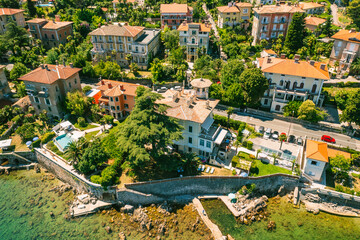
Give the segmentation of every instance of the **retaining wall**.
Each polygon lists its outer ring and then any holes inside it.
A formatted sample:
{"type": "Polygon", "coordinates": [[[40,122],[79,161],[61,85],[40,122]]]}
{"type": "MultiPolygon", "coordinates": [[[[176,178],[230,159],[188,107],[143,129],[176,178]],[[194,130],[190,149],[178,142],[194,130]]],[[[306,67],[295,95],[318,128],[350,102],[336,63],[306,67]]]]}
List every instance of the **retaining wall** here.
{"type": "Polygon", "coordinates": [[[17,152],[1,153],[0,156],[0,161],[4,160],[8,160],[10,164],[16,165],[21,163],[24,164],[28,164],[29,162],[21,158],[24,158],[30,161],[31,162],[36,162],[37,160],[35,155],[34,152],[28,151],[23,151],[21,152],[17,152]]]}
{"type": "Polygon", "coordinates": [[[285,174],[275,174],[261,177],[245,177],[247,178],[236,176],[203,176],[187,177],[172,179],[128,184],[125,184],[125,188],[146,194],[150,194],[158,196],[158,197],[167,198],[183,195],[191,195],[195,196],[204,195],[223,195],[238,191],[242,186],[254,183],[259,191],[265,193],[272,193],[277,192],[280,186],[284,185],[285,189],[289,191],[293,190],[297,185],[298,187],[299,177],[285,174]]]}
{"type": "Polygon", "coordinates": [[[326,197],[330,200],[337,203],[341,203],[343,205],[351,206],[356,208],[360,208],[360,197],[344,193],[326,189],[310,188],[303,188],[301,191],[301,199],[303,199],[306,194],[309,193],[317,194],[321,197],[326,197]]]}

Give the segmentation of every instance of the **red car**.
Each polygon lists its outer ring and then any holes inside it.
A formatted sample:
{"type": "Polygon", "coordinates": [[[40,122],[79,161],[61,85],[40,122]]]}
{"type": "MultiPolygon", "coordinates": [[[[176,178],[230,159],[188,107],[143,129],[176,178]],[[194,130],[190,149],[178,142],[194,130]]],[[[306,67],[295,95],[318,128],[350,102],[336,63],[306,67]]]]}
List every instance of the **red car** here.
{"type": "Polygon", "coordinates": [[[321,138],[321,140],[327,142],[331,143],[335,143],[336,142],[335,139],[327,135],[323,135],[321,138]]]}

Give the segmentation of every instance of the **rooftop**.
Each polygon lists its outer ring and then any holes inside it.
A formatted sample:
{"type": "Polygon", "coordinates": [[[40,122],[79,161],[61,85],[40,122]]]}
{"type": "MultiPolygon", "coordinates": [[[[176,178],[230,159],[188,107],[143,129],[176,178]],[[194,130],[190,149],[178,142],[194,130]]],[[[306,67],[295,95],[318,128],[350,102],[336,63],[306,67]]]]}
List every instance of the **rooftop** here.
{"type": "Polygon", "coordinates": [[[190,28],[195,27],[199,29],[199,31],[204,32],[210,32],[211,28],[211,26],[210,24],[198,23],[188,23],[184,22],[181,24],[180,25],[177,30],[180,31],[188,31],[190,25],[190,28]]]}
{"type": "Polygon", "coordinates": [[[130,83],[112,80],[108,80],[104,79],[105,80],[101,80],[101,81],[95,85],[98,85],[97,89],[103,91],[104,91],[104,95],[109,96],[119,96],[123,94],[129,95],[132,96],[136,96],[136,89],[142,85],[130,83]]]}
{"type": "Polygon", "coordinates": [[[43,29],[51,29],[49,30],[57,29],[70,25],[74,24],[72,23],[74,22],[67,22],[63,21],[65,22],[48,21],[43,27],[43,29]]]}
{"type": "Polygon", "coordinates": [[[43,18],[34,18],[25,22],[28,23],[34,23],[36,24],[45,22],[49,21],[43,18]]]}
{"type": "Polygon", "coordinates": [[[26,11],[21,9],[4,8],[0,8],[0,16],[8,15],[12,15],[26,11]]]}
{"type": "Polygon", "coordinates": [[[187,12],[192,10],[192,8],[190,6],[189,8],[187,4],[180,4],[174,3],[172,4],[161,4],[160,7],[160,13],[189,13],[187,12]]]}
{"type": "Polygon", "coordinates": [[[305,18],[305,23],[308,25],[319,26],[317,25],[323,24],[326,20],[321,18],[309,16],[305,18]]]}
{"type": "Polygon", "coordinates": [[[174,90],[168,90],[161,96],[165,97],[157,102],[160,103],[165,104],[169,106],[166,113],[168,116],[176,118],[181,120],[185,120],[200,123],[202,124],[208,117],[219,102],[219,100],[210,99],[206,100],[197,99],[193,92],[188,90],[183,92],[174,90]]]}
{"type": "Polygon", "coordinates": [[[351,154],[347,152],[341,151],[336,149],[328,148],[328,157],[331,158],[336,157],[336,155],[341,155],[345,157],[346,159],[350,159],[351,158],[351,154]]]}
{"type": "Polygon", "coordinates": [[[278,55],[271,49],[264,49],[265,52],[271,55],[278,55]]]}
{"type": "Polygon", "coordinates": [[[238,2],[240,3],[235,3],[231,4],[230,2],[227,6],[221,6],[217,7],[218,11],[224,13],[228,13],[241,12],[240,8],[250,7],[251,9],[252,5],[252,4],[245,2],[238,2]]]}
{"type": "Polygon", "coordinates": [[[331,37],[334,39],[342,40],[356,43],[360,43],[360,32],[357,32],[353,30],[341,30],[334,35],[331,37]]]}
{"type": "Polygon", "coordinates": [[[328,71],[326,64],[325,63],[324,70],[320,68],[322,63],[318,62],[314,62],[314,65],[311,65],[310,61],[297,61],[290,59],[275,58],[271,58],[269,63],[268,58],[258,58],[260,68],[264,72],[281,74],[288,75],[298,76],[311,78],[322,79],[326,79],[326,80],[330,79],[328,71]]]}
{"type": "Polygon", "coordinates": [[[308,158],[324,162],[328,162],[328,152],[327,143],[315,141],[313,140],[307,140],[306,145],[306,158],[308,158]]]}
{"type": "Polygon", "coordinates": [[[195,79],[190,82],[190,83],[193,87],[200,88],[207,88],[211,86],[212,85],[212,81],[208,79],[198,78],[199,79],[195,79]]]}
{"type": "Polygon", "coordinates": [[[317,8],[324,7],[324,5],[314,2],[303,2],[299,4],[300,8],[304,10],[312,9],[317,8]]]}
{"type": "Polygon", "coordinates": [[[160,30],[158,29],[145,29],[143,32],[143,34],[135,40],[136,43],[141,44],[147,44],[151,42],[154,38],[154,37],[160,33],[160,30]]]}
{"type": "Polygon", "coordinates": [[[80,71],[81,71],[81,68],[76,68],[68,66],[60,65],[52,65],[48,64],[48,65],[38,67],[38,68],[18,78],[18,80],[25,81],[41,83],[47,84],[51,84],[55,82],[60,79],[67,79],[69,78],[80,71]]]}
{"type": "Polygon", "coordinates": [[[254,12],[258,13],[259,14],[264,14],[281,13],[292,13],[299,12],[304,13],[304,9],[303,11],[300,7],[294,5],[282,4],[278,5],[266,5],[261,7],[255,8],[253,8],[254,12]]]}
{"type": "Polygon", "coordinates": [[[104,25],[99,28],[98,28],[90,33],[89,34],[90,36],[95,35],[107,35],[116,36],[135,37],[145,29],[145,27],[137,26],[122,25],[118,23],[115,24],[108,25],[104,25]]]}

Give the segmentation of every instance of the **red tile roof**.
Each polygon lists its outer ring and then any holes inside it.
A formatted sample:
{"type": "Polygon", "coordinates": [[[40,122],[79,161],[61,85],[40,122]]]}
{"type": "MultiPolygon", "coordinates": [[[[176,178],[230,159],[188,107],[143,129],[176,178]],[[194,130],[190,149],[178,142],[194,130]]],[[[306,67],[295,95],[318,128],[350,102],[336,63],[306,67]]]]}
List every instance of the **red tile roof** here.
{"type": "Polygon", "coordinates": [[[13,15],[19,13],[24,12],[24,10],[20,9],[2,8],[0,8],[0,16],[9,15],[13,15]]]}
{"type": "Polygon", "coordinates": [[[305,23],[308,25],[319,26],[317,25],[323,24],[326,20],[321,18],[309,16],[305,18],[305,23]]]}
{"type": "Polygon", "coordinates": [[[98,28],[90,33],[89,34],[89,35],[93,35],[116,36],[135,37],[145,29],[145,27],[137,26],[132,26],[124,25],[124,26],[117,24],[114,24],[110,25],[105,25],[98,28]]]}
{"type": "Polygon", "coordinates": [[[342,40],[356,43],[360,43],[360,32],[353,31],[351,30],[341,30],[334,35],[331,37],[334,39],[342,40]]]}
{"type": "Polygon", "coordinates": [[[193,9],[186,4],[180,4],[174,3],[172,4],[161,4],[160,7],[160,13],[189,13],[187,12],[193,9]]]}
{"type": "Polygon", "coordinates": [[[254,12],[259,13],[257,14],[262,14],[281,13],[293,13],[298,12],[302,13],[306,12],[299,7],[294,5],[281,4],[280,6],[274,5],[266,5],[262,7],[257,8],[253,8],[254,12]]]}
{"type": "Polygon", "coordinates": [[[136,96],[136,90],[139,86],[143,86],[142,85],[124,82],[112,80],[108,80],[104,79],[97,83],[96,85],[98,85],[97,89],[104,91],[104,95],[109,96],[119,96],[123,94],[132,96],[136,96]]]}
{"type": "Polygon", "coordinates": [[[324,5],[314,2],[304,2],[299,4],[300,8],[305,10],[318,8],[325,7],[324,5]]]}
{"type": "Polygon", "coordinates": [[[324,162],[328,162],[328,152],[327,143],[315,141],[313,140],[307,140],[306,149],[306,158],[308,158],[324,162]]]}
{"type": "Polygon", "coordinates": [[[189,25],[199,25],[199,31],[204,32],[210,32],[211,29],[211,25],[206,25],[202,23],[184,23],[180,24],[180,25],[177,30],[180,31],[188,31],[189,27],[189,25]]]}

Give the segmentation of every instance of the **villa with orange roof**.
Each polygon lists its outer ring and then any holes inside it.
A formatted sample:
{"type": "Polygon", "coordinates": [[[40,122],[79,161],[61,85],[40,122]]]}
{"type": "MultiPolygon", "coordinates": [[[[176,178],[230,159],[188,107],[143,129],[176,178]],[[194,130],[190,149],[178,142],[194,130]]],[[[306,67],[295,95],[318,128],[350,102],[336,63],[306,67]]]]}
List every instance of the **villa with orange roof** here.
{"type": "Polygon", "coordinates": [[[322,14],[325,10],[325,6],[316,2],[300,2],[299,7],[304,10],[306,14],[322,14]]]}
{"type": "Polygon", "coordinates": [[[36,113],[40,113],[42,110],[46,110],[49,116],[60,118],[64,117],[64,112],[62,108],[62,103],[65,99],[67,93],[76,90],[82,91],[79,74],[82,68],[74,68],[71,63],[70,66],[62,65],[47,65],[41,64],[41,66],[34,70],[18,78],[19,81],[23,81],[25,85],[26,91],[30,98],[31,104],[35,109],[36,113]]]}
{"type": "Polygon", "coordinates": [[[349,30],[341,30],[331,37],[334,41],[333,48],[330,57],[330,64],[334,65],[337,60],[339,62],[338,73],[343,74],[349,72],[352,62],[358,57],[360,52],[359,48],[360,44],[360,32],[358,32],[353,29],[349,30]]]}
{"type": "Polygon", "coordinates": [[[300,56],[296,54],[294,60],[285,58],[285,54],[281,54],[281,58],[265,57],[267,58],[259,58],[256,65],[262,70],[269,83],[269,89],[265,91],[265,93],[261,101],[262,106],[269,108],[274,112],[283,112],[283,107],[287,105],[291,101],[305,101],[309,99],[318,105],[322,106],[323,99],[320,94],[321,94],[322,88],[324,81],[330,79],[327,66],[323,63],[312,61],[314,60],[306,61],[300,61],[300,56]]]}
{"type": "Polygon", "coordinates": [[[180,46],[185,46],[186,50],[187,62],[193,62],[197,59],[199,54],[197,50],[204,49],[205,53],[208,53],[210,35],[211,25],[207,23],[187,23],[185,20],[178,28],[179,34],[180,46]]]}
{"type": "Polygon", "coordinates": [[[160,5],[161,25],[161,29],[164,29],[165,26],[167,26],[171,29],[176,30],[180,25],[183,21],[192,22],[193,20],[193,8],[185,4],[171,3],[173,4],[162,4],[160,5]]]}
{"type": "Polygon", "coordinates": [[[125,58],[129,53],[132,57],[132,61],[138,65],[140,69],[147,69],[149,62],[148,63],[149,58],[155,56],[160,47],[160,29],[149,29],[139,26],[130,26],[126,23],[113,23],[115,24],[104,25],[89,33],[93,46],[91,52],[94,62],[97,62],[101,60],[105,60],[107,56],[114,58],[121,67],[126,67],[131,63],[125,58]]]}
{"type": "Polygon", "coordinates": [[[61,44],[66,44],[68,36],[72,35],[73,31],[73,22],[60,21],[60,17],[56,15],[56,19],[52,20],[48,20],[41,18],[35,18],[30,20],[26,22],[28,24],[30,33],[34,39],[40,39],[47,48],[57,47],[61,44]]]}
{"type": "Polygon", "coordinates": [[[20,9],[2,8],[0,8],[0,34],[3,34],[6,30],[6,26],[10,21],[14,21],[18,26],[25,27],[25,25],[24,10],[20,9]]]}
{"type": "Polygon", "coordinates": [[[244,27],[247,27],[249,24],[252,5],[251,3],[243,2],[234,3],[236,2],[229,2],[227,6],[223,6],[217,7],[218,13],[218,24],[219,28],[223,28],[225,25],[230,26],[235,26],[241,24],[243,28],[244,27]]]}
{"type": "Polygon", "coordinates": [[[141,85],[137,84],[130,83],[110,80],[101,80],[98,84],[97,90],[101,91],[101,97],[97,99],[100,108],[105,109],[106,114],[110,115],[117,119],[122,119],[129,115],[135,104],[136,90],[141,85]]]}
{"type": "MultiPolygon", "coordinates": [[[[145,0],[126,0],[126,4],[131,4],[136,8],[138,6],[144,6],[145,2],[145,0]]],[[[113,9],[114,8],[116,12],[117,10],[117,5],[124,2],[123,0],[114,0],[112,1],[113,5],[113,9]]]]}
{"type": "Polygon", "coordinates": [[[312,32],[316,32],[315,31],[318,27],[326,22],[326,20],[325,19],[311,16],[307,16],[305,19],[305,27],[312,31],[312,32]]]}
{"type": "Polygon", "coordinates": [[[252,44],[254,45],[264,39],[268,40],[276,38],[280,35],[286,36],[288,28],[292,20],[293,15],[297,12],[304,13],[304,11],[297,4],[293,5],[289,2],[287,3],[283,3],[277,2],[276,5],[265,5],[261,7],[260,6],[253,8],[254,14],[252,30],[252,35],[254,39],[252,44]]]}

